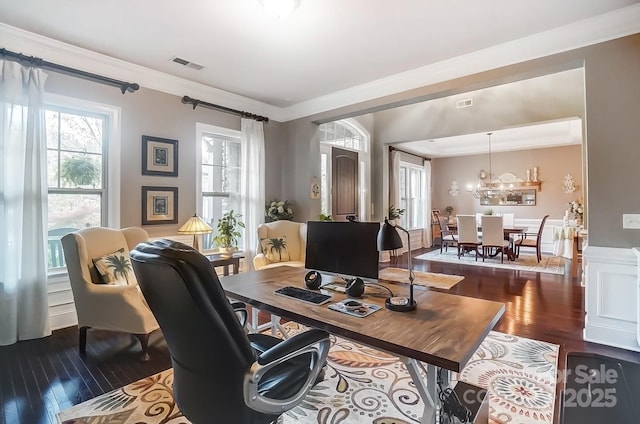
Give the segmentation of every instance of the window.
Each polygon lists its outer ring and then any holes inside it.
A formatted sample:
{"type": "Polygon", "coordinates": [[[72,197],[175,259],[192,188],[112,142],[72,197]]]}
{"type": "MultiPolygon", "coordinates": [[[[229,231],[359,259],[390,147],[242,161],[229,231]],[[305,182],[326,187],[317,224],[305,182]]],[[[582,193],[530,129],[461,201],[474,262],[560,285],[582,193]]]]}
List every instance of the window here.
{"type": "MultiPolygon", "coordinates": [[[[201,133],[201,177],[200,181],[201,189],[202,218],[214,228],[214,233],[203,236],[202,249],[212,249],[216,247],[213,238],[216,233],[215,229],[219,218],[224,214],[232,210],[236,213],[241,213],[241,170],[242,156],[239,132],[222,129],[207,126],[201,133]]],[[[242,236],[239,242],[239,246],[243,245],[242,236]]]]}
{"type": "Polygon", "coordinates": [[[48,104],[45,109],[46,125],[48,202],[48,263],[49,273],[59,272],[65,265],[60,238],[73,230],[96,226],[106,226],[108,222],[107,204],[108,200],[107,191],[108,185],[107,160],[109,124],[109,114],[57,105],[48,104]]]}
{"type": "Polygon", "coordinates": [[[423,168],[407,163],[401,162],[399,172],[400,209],[405,209],[405,215],[402,217],[400,225],[408,229],[413,229],[424,228],[425,215],[425,211],[424,207],[425,203],[425,177],[423,168]]]}

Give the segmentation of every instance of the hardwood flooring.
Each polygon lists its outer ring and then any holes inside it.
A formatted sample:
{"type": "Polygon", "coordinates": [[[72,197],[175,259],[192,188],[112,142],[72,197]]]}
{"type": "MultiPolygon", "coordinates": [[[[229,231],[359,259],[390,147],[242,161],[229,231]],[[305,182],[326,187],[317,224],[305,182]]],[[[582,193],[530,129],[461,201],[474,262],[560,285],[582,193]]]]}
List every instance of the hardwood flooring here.
{"type": "MultiPolygon", "coordinates": [[[[139,362],[140,346],[136,339],[128,335],[101,331],[89,331],[86,359],[78,355],[78,334],[76,326],[54,331],[52,336],[41,339],[19,342],[13,345],[0,347],[0,424],[57,424],[55,416],[57,412],[144,377],[165,370],[171,366],[167,348],[159,332],[152,335],[150,347],[151,361],[139,362]]],[[[579,285],[579,278],[570,278],[568,262],[565,275],[545,274],[445,263],[413,260],[415,270],[462,275],[466,278],[449,292],[506,303],[506,312],[494,329],[502,332],[545,341],[560,345],[559,369],[564,369],[567,353],[573,351],[600,353],[640,364],[640,354],[582,341],[582,331],[584,324],[584,288],[579,285]]],[[[395,262],[389,265],[406,267],[407,258],[405,254],[395,262]]],[[[428,250],[414,250],[414,257],[428,250]]]]}

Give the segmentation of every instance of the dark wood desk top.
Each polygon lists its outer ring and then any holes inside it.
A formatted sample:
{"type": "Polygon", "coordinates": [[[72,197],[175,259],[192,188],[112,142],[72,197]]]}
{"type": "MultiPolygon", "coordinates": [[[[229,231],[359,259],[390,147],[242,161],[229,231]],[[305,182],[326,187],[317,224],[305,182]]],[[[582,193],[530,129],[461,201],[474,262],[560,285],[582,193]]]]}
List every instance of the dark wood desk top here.
{"type": "MultiPolygon", "coordinates": [[[[304,288],[304,276],[308,270],[284,266],[220,278],[221,282],[228,296],[279,316],[313,327],[395,354],[415,359],[457,372],[461,370],[502,315],[506,309],[502,303],[432,291],[424,287],[414,286],[414,296],[418,304],[417,311],[403,313],[390,311],[383,307],[387,293],[372,286],[367,287],[364,301],[381,305],[382,309],[365,318],[354,317],[328,309],[327,304],[318,306],[276,295],[272,292],[278,288],[289,285],[304,288]]],[[[408,285],[384,281],[385,285],[399,295],[408,295],[408,285]]],[[[331,291],[333,303],[346,298],[344,294],[331,291]]]]}

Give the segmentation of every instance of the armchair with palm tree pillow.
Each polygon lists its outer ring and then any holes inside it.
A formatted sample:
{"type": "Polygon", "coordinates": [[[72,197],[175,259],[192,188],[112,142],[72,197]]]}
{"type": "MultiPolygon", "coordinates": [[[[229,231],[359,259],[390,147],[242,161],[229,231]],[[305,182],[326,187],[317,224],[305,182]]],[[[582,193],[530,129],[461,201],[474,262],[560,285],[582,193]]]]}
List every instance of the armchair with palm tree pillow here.
{"type": "Polygon", "coordinates": [[[140,342],[142,349],[142,360],[148,359],[148,342],[150,333],[159,327],[138,286],[128,253],[138,244],[148,240],[148,234],[143,229],[136,227],[121,229],[93,227],[76,231],[66,235],[61,239],[78,319],[79,337],[79,352],[85,355],[88,328],[129,333],[134,335],[140,342]]]}
{"type": "Polygon", "coordinates": [[[256,270],[286,265],[286,266],[303,267],[305,263],[306,243],[306,223],[302,223],[285,220],[280,220],[272,222],[258,225],[257,231],[259,242],[257,248],[257,254],[253,259],[253,263],[256,270]]]}

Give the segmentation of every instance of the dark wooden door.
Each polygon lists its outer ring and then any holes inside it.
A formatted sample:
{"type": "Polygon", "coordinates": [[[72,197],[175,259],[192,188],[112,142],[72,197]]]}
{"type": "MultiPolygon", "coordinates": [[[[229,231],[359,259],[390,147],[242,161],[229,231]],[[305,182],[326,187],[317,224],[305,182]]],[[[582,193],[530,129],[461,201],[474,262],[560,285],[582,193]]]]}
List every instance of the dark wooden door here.
{"type": "Polygon", "coordinates": [[[340,221],[345,221],[347,216],[354,215],[358,219],[359,209],[359,192],[358,153],[333,147],[332,150],[332,214],[334,219],[340,221]]]}

